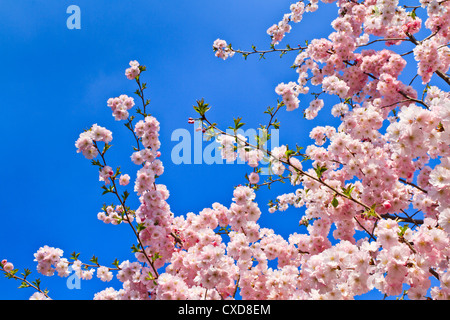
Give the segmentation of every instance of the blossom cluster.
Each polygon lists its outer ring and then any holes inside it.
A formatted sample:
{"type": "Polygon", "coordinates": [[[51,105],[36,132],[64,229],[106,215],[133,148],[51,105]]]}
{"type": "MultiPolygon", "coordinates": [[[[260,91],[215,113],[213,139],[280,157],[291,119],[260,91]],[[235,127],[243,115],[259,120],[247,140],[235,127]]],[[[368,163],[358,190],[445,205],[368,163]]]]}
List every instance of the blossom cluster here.
{"type": "Polygon", "coordinates": [[[226,41],[221,39],[216,39],[213,44],[213,49],[215,52],[215,56],[225,60],[230,57],[234,57],[232,56],[236,53],[235,52],[231,50],[226,41]]]}
{"type": "Polygon", "coordinates": [[[272,25],[267,31],[267,34],[272,38],[272,44],[277,44],[284,38],[285,34],[290,32],[292,28],[289,24],[290,20],[291,22],[298,23],[302,21],[304,12],[309,11],[314,11],[316,6],[312,5],[313,1],[311,1],[311,5],[305,8],[305,5],[303,1],[298,1],[298,2],[291,4],[290,8],[291,12],[284,15],[282,20],[276,24],[272,25]]]}
{"type": "Polygon", "coordinates": [[[129,114],[128,110],[129,110],[135,105],[134,100],[135,99],[126,95],[120,95],[119,97],[113,98],[108,99],[107,103],[108,107],[112,109],[115,120],[124,120],[128,118],[129,114]]]}
{"type": "Polygon", "coordinates": [[[97,142],[111,143],[112,139],[112,132],[105,128],[94,124],[90,129],[80,134],[78,139],[76,141],[75,145],[77,148],[77,153],[82,153],[87,159],[91,159],[95,158],[98,154],[98,148],[94,145],[96,141],[97,142]]]}
{"type": "MultiPolygon", "coordinates": [[[[371,263],[361,274],[371,275],[363,279],[356,279],[361,286],[355,291],[360,293],[375,288],[388,295],[400,295],[406,282],[410,287],[408,297],[423,300],[429,287],[430,270],[436,270],[439,279],[447,277],[450,180],[448,123],[450,107],[448,94],[435,87],[428,87],[421,107],[417,103],[419,94],[409,85],[403,84],[399,77],[407,62],[400,54],[388,49],[355,51],[356,47],[368,44],[370,35],[385,37],[387,45],[397,45],[408,39],[415,43],[414,54],[423,83],[428,83],[433,74],[446,72],[449,68],[448,59],[448,22],[449,6],[448,2],[422,1],[422,6],[426,7],[429,15],[424,25],[434,33],[422,42],[416,43],[413,36],[422,28],[422,19],[410,14],[395,0],[382,2],[374,0],[361,3],[350,2],[338,4],[341,14],[331,25],[336,30],[326,39],[316,39],[310,42],[306,50],[299,53],[294,64],[299,75],[298,83],[290,83],[300,92],[308,92],[307,79],[314,85],[321,85],[323,91],[343,99],[351,98],[355,103],[337,103],[332,109],[333,116],[342,118],[340,128],[315,127],[309,136],[316,142],[306,149],[306,155],[313,161],[312,168],[327,168],[321,177],[323,184],[311,178],[316,176],[315,169],[308,169],[298,180],[298,170],[291,170],[292,184],[304,186],[290,193],[280,195],[269,211],[286,210],[289,206],[306,207],[305,215],[301,220],[302,224],[316,223],[308,226],[311,236],[315,231],[315,225],[320,222],[323,237],[330,232],[330,224],[335,224],[334,238],[354,245],[356,232],[376,229],[374,236],[379,237],[367,254],[371,263]],[[381,217],[408,211],[410,207],[425,214],[426,220],[419,228],[406,230],[395,220],[379,220],[360,203],[370,204],[381,217]],[[353,190],[351,198],[337,197],[329,192],[330,186],[336,190],[353,190]],[[386,119],[390,121],[384,134],[380,133],[386,119]],[[430,159],[438,159],[437,165],[431,168],[430,159]],[[398,106],[400,110],[392,117],[389,113],[398,106]],[[412,182],[416,176],[418,186],[412,182]]],[[[317,287],[304,289],[313,291],[316,298],[349,298],[341,293],[356,290],[343,287],[330,278],[325,278],[317,287]]],[[[269,28],[273,43],[278,43],[289,30],[289,16],[285,15],[279,25],[269,28]]],[[[323,107],[323,100],[315,98],[304,112],[306,119],[314,119],[323,107]]],[[[433,298],[444,299],[448,296],[448,285],[442,280],[441,288],[433,287],[431,293],[433,298]]],[[[273,170],[275,174],[283,174],[283,165],[275,159],[273,170]]],[[[334,250],[326,240],[319,252],[334,250]]],[[[324,270],[332,270],[342,276],[341,265],[336,270],[328,266],[324,270]]],[[[360,252],[367,242],[361,241],[356,247],[360,252]]],[[[276,89],[279,94],[286,85],[282,82],[276,89]]],[[[302,245],[302,252],[312,252],[311,248],[302,245]]],[[[323,259],[316,255],[303,268],[310,262],[323,259]]]]}
{"type": "Polygon", "coordinates": [[[282,83],[281,83],[274,89],[277,94],[282,96],[283,101],[286,106],[287,111],[291,111],[297,109],[299,106],[299,102],[300,102],[298,98],[299,93],[297,88],[298,86],[293,82],[289,82],[288,84],[282,83]]]}
{"type": "MultiPolygon", "coordinates": [[[[428,15],[424,22],[399,4],[398,0],[369,0],[362,2],[338,1],[339,15],[331,24],[334,31],[325,39],[314,39],[294,59],[298,80],[277,85],[275,91],[282,98],[288,112],[300,108],[299,94],[309,93],[309,84],[322,88],[304,111],[305,119],[314,119],[325,106],[325,100],[318,97],[327,93],[340,101],[331,107],[331,114],[341,120],[338,127],[327,125],[314,127],[308,135],[314,142],[305,148],[303,158],[284,145],[267,150],[251,147],[243,135],[222,132],[217,138],[223,159],[234,162],[238,157],[254,171],[248,176],[249,185],[238,185],[233,191],[229,207],[216,202],[209,208],[176,216],[169,206],[169,189],[157,180],[165,171],[160,157],[159,122],[155,117],[147,115],[136,123],[133,132],[140,144],[130,158],[139,167],[133,186],[140,203],[135,211],[120,205],[107,206],[96,216],[105,223],[118,224],[126,220],[132,227],[140,245],[134,250],[136,261],[126,260],[116,266],[116,277],[123,284],[121,289],[109,287],[97,293],[93,299],[235,299],[238,291],[242,299],[351,299],[375,289],[388,296],[406,295],[411,299],[450,299],[450,293],[450,117],[450,95],[436,86],[427,86],[421,101],[416,89],[399,79],[406,66],[405,56],[390,50],[358,49],[369,44],[370,36],[385,37],[385,45],[394,46],[409,41],[415,45],[413,51],[423,83],[429,83],[432,76],[437,75],[444,79],[449,66],[448,43],[450,32],[450,1],[420,0],[428,15]],[[263,212],[255,200],[259,182],[258,167],[265,155],[270,160],[272,174],[291,183],[291,192],[279,194],[269,209],[270,213],[302,208],[299,222],[307,232],[292,234],[286,239],[271,229],[260,225],[263,212]],[[425,41],[417,42],[414,37],[424,26],[433,32],[425,41]],[[432,286],[431,277],[436,278],[440,284],[432,286]]],[[[77,259],[72,263],[62,257],[62,250],[44,246],[35,255],[39,272],[46,275],[69,276],[69,265],[81,279],[92,279],[96,270],[98,279],[107,282],[114,278],[113,270],[99,265],[90,266],[77,259]]],[[[318,0],[311,0],[307,6],[302,0],[290,6],[291,12],[268,30],[273,45],[278,44],[291,29],[289,22],[301,22],[303,13],[317,11],[318,0]]],[[[110,143],[113,134],[106,129],[95,125],[81,134],[75,145],[86,158],[94,159],[99,151],[96,142],[110,143]]],[[[123,95],[108,102],[116,119],[127,119],[132,100],[123,95]]],[[[223,40],[218,39],[212,44],[217,57],[225,60],[236,52],[223,40]]],[[[100,180],[108,184],[115,175],[114,170],[105,164],[100,166],[100,180]]],[[[132,61],[125,75],[134,80],[141,72],[139,62],[132,61]]],[[[128,186],[130,175],[121,175],[119,185],[128,186]]],[[[5,263],[3,269],[12,270],[12,264],[5,263]]],[[[38,293],[31,298],[43,298],[38,293]]]]}
{"type": "Polygon", "coordinates": [[[111,205],[105,207],[103,211],[101,211],[97,214],[97,218],[101,221],[107,224],[110,224],[117,225],[125,221],[129,222],[133,222],[134,218],[132,215],[128,215],[128,213],[126,218],[124,218],[124,214],[126,213],[122,205],[115,206],[111,205]]]}
{"type": "Polygon", "coordinates": [[[140,65],[138,61],[134,60],[129,62],[130,67],[125,70],[125,74],[128,79],[131,80],[135,79],[140,73],[141,72],[139,68],[140,65]]]}

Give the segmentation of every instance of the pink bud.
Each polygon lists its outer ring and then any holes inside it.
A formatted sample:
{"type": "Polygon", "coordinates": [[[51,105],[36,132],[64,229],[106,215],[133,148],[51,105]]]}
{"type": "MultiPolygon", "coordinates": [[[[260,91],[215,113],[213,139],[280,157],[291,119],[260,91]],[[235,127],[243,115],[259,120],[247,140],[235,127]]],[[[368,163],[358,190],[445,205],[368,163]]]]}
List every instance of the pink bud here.
{"type": "Polygon", "coordinates": [[[14,267],[12,263],[8,262],[5,264],[4,265],[4,270],[9,273],[9,272],[13,271],[14,267]]]}
{"type": "Polygon", "coordinates": [[[383,206],[385,209],[389,209],[393,206],[391,204],[387,199],[385,202],[384,200],[383,206]]]}
{"type": "Polygon", "coordinates": [[[249,176],[249,182],[252,184],[257,184],[259,181],[259,176],[256,172],[252,172],[249,176]]]}

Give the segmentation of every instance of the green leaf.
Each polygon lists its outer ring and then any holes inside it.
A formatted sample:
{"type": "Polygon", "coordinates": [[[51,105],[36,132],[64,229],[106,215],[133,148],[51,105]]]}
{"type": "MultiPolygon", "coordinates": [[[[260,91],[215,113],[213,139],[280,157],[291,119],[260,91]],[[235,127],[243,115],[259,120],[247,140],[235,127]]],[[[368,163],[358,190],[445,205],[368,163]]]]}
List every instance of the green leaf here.
{"type": "Polygon", "coordinates": [[[31,273],[31,271],[30,270],[26,268],[25,270],[24,268],[24,273],[22,273],[22,275],[24,279],[30,275],[31,273]]]}
{"type": "Polygon", "coordinates": [[[399,226],[400,231],[398,233],[399,236],[404,236],[405,233],[409,227],[406,223],[405,225],[401,226],[399,226]]]}
{"type": "Polygon", "coordinates": [[[80,254],[81,253],[77,253],[74,251],[71,255],[70,259],[74,260],[78,260],[78,258],[80,254]]]}
{"type": "Polygon", "coordinates": [[[232,120],[234,120],[234,127],[229,127],[229,129],[231,129],[235,131],[236,131],[240,128],[246,124],[241,122],[242,118],[237,118],[232,120]]]}
{"type": "Polygon", "coordinates": [[[334,208],[337,208],[339,203],[336,197],[337,196],[335,196],[332,201],[331,203],[334,208]]]}
{"type": "Polygon", "coordinates": [[[144,223],[139,223],[141,224],[138,224],[136,228],[137,232],[140,232],[146,228],[144,223]]]}
{"type": "Polygon", "coordinates": [[[105,143],[102,153],[103,156],[109,148],[113,146],[112,145],[105,143]]]}
{"type": "Polygon", "coordinates": [[[377,215],[375,211],[376,205],[375,203],[374,205],[372,205],[370,209],[365,211],[366,212],[362,213],[368,217],[377,217],[377,215]]]}
{"type": "Polygon", "coordinates": [[[274,107],[270,107],[270,105],[267,110],[263,112],[271,115],[272,115],[274,110],[274,107]]]}
{"type": "Polygon", "coordinates": [[[344,188],[342,189],[344,194],[345,195],[350,198],[351,198],[351,194],[352,192],[355,188],[355,185],[354,187],[351,183],[347,188],[344,188]]]}
{"type": "Polygon", "coordinates": [[[151,258],[154,263],[157,259],[162,258],[162,257],[159,253],[155,253],[151,258]]]}
{"type": "Polygon", "coordinates": [[[89,261],[95,264],[98,264],[98,258],[94,255],[89,261]]]}
{"type": "Polygon", "coordinates": [[[134,243],[131,247],[132,251],[132,253],[140,252],[139,247],[138,249],[139,245],[137,248],[135,244],[134,243]]]}
{"type": "Polygon", "coordinates": [[[119,174],[121,174],[120,170],[120,166],[116,168],[116,172],[112,178],[116,178],[119,174]]]}
{"type": "Polygon", "coordinates": [[[317,176],[320,180],[322,176],[325,171],[328,170],[324,165],[323,167],[319,165],[315,168],[315,171],[317,175],[317,176]]]}
{"type": "Polygon", "coordinates": [[[202,116],[203,119],[205,114],[210,108],[208,104],[204,102],[204,98],[200,99],[202,100],[197,100],[197,106],[193,106],[194,110],[202,116]]]}
{"type": "Polygon", "coordinates": [[[155,279],[153,275],[152,275],[150,271],[148,272],[148,276],[144,279],[149,280],[154,280],[155,279]]]}
{"type": "Polygon", "coordinates": [[[296,152],[293,150],[287,149],[285,153],[286,157],[287,158],[289,159],[291,155],[295,154],[296,152]]]}
{"type": "Polygon", "coordinates": [[[104,190],[102,194],[103,195],[107,193],[111,193],[115,192],[113,191],[113,187],[112,185],[109,187],[105,187],[107,186],[103,185],[100,187],[104,190]]]}
{"type": "Polygon", "coordinates": [[[91,163],[92,165],[96,165],[101,167],[101,165],[99,160],[92,160],[91,163]]]}
{"type": "Polygon", "coordinates": [[[119,264],[120,264],[118,259],[117,258],[113,261],[112,265],[113,265],[117,268],[119,268],[119,264]]]}
{"type": "Polygon", "coordinates": [[[34,284],[39,290],[40,288],[40,284],[41,282],[39,278],[36,279],[36,280],[31,283],[34,284]]]}

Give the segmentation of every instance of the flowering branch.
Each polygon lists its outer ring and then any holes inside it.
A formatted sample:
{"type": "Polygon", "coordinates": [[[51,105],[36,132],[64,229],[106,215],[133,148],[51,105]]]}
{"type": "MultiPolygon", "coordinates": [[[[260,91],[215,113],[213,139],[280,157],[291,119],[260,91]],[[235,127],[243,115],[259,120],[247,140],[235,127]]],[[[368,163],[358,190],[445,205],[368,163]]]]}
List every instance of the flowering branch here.
{"type": "MultiPolygon", "coordinates": [[[[331,190],[335,194],[339,196],[347,199],[354,202],[369,211],[379,219],[383,218],[375,211],[373,207],[363,203],[350,195],[347,195],[332,187],[319,177],[315,177],[311,175],[305,171],[289,162],[288,160],[279,159],[277,160],[289,166],[294,168],[300,175],[305,176],[317,182],[331,190]]],[[[208,129],[212,129],[220,134],[229,136],[234,138],[247,147],[250,147],[254,149],[258,149],[270,157],[274,158],[273,157],[271,152],[260,147],[255,146],[249,143],[241,138],[237,135],[228,133],[219,129],[216,125],[212,123],[203,115],[203,119],[208,125],[208,129]]]]}
{"type": "MultiPolygon", "coordinates": [[[[158,277],[158,272],[154,265],[154,262],[146,253],[139,234],[130,219],[128,210],[125,204],[126,198],[123,199],[118,193],[115,181],[116,177],[119,173],[118,171],[114,176],[111,170],[110,174],[110,180],[112,184],[112,189],[109,191],[115,194],[120,203],[121,207],[123,208],[124,212],[123,216],[130,226],[138,242],[144,256],[148,263],[152,268],[156,277],[158,277]]],[[[107,165],[106,160],[104,156],[104,152],[101,152],[96,142],[94,140],[94,145],[100,154],[103,162],[102,169],[109,168],[107,165]]]]}
{"type": "Polygon", "coordinates": [[[36,291],[47,299],[50,299],[47,289],[43,290],[40,287],[40,283],[41,283],[39,278],[34,281],[30,282],[27,278],[31,273],[28,269],[25,269],[24,273],[22,273],[22,277],[15,275],[19,270],[15,269],[12,263],[4,260],[0,263],[0,268],[7,278],[13,279],[21,281],[19,288],[27,288],[29,287],[35,289],[36,291]]]}
{"type": "Polygon", "coordinates": [[[301,51],[306,49],[308,47],[302,47],[300,44],[296,47],[291,47],[290,45],[286,45],[286,47],[281,49],[277,48],[276,49],[272,43],[271,48],[272,49],[264,50],[257,50],[255,46],[252,46],[253,51],[245,51],[237,49],[233,49],[230,44],[228,48],[232,52],[242,54],[245,59],[250,55],[254,54],[258,54],[261,58],[259,59],[264,58],[265,54],[270,53],[276,52],[280,52],[280,57],[281,57],[285,54],[292,51],[301,51]]]}

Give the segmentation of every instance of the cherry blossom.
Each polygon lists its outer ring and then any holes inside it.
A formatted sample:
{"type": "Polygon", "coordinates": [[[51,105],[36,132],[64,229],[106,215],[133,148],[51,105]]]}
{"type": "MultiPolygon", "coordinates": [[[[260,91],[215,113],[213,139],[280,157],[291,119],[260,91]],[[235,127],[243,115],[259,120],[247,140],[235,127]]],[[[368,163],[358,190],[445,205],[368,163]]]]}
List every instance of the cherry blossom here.
{"type": "MultiPolygon", "coordinates": [[[[247,52],[235,49],[224,40],[214,40],[213,47],[216,57],[226,60],[238,53],[243,55],[298,51],[293,60],[294,78],[275,85],[274,92],[282,98],[277,109],[269,109],[270,120],[264,129],[276,124],[275,113],[287,111],[313,121],[320,113],[329,113],[340,123],[336,127],[328,124],[314,127],[308,134],[311,144],[302,149],[289,148],[286,143],[267,150],[251,144],[244,135],[224,131],[207,117],[203,102],[197,106],[199,131],[212,132],[220,146],[221,156],[226,161],[243,160],[251,171],[246,180],[229,192],[230,204],[215,203],[199,211],[176,214],[170,210],[170,188],[158,182],[165,169],[160,157],[160,124],[156,117],[147,113],[143,96],[145,87],[140,82],[145,67],[133,60],[125,73],[126,77],[137,82],[144,107],[131,117],[134,99],[126,95],[108,99],[107,106],[112,109],[115,120],[125,120],[137,144],[129,159],[137,168],[133,188],[139,202],[135,209],[126,202],[130,192],[124,192],[132,177],[111,166],[106,156],[113,132],[96,124],[80,134],[75,143],[77,151],[99,168],[99,178],[104,193],[112,193],[118,203],[103,207],[96,217],[109,225],[128,225],[137,241],[133,248],[135,260],[125,260],[109,268],[95,261],[87,264],[75,255],[73,262],[63,257],[63,250],[45,245],[36,252],[37,271],[42,275],[68,277],[70,265],[77,276],[85,280],[96,278],[107,283],[115,277],[122,283],[122,289],[108,287],[94,295],[93,299],[236,299],[238,293],[244,299],[353,299],[375,289],[385,295],[413,299],[448,299],[450,295],[450,275],[448,271],[450,250],[450,94],[439,86],[449,85],[450,1],[420,0],[418,7],[405,5],[398,0],[338,1],[326,0],[321,5],[334,2],[338,9],[337,16],[331,23],[332,31],[327,38],[313,39],[304,47],[276,49],[304,15],[317,12],[319,1],[294,2],[281,20],[267,29],[272,50],[247,52]],[[304,230],[284,238],[274,229],[260,226],[260,216],[291,208],[297,213],[299,224],[304,230]],[[290,183],[291,192],[275,194],[267,209],[257,203],[259,188],[281,181],[290,183]],[[258,168],[264,158],[270,162],[270,178],[265,182],[258,168]],[[403,73],[412,59],[417,75],[406,81],[403,73]],[[313,99],[299,98],[311,92],[313,99]],[[419,6],[427,13],[419,17],[419,6]],[[437,279],[438,285],[432,285],[431,278],[437,279]]],[[[14,275],[14,265],[4,259],[0,267],[5,274],[14,275]]],[[[49,298],[39,290],[30,299],[49,298]]]]}

